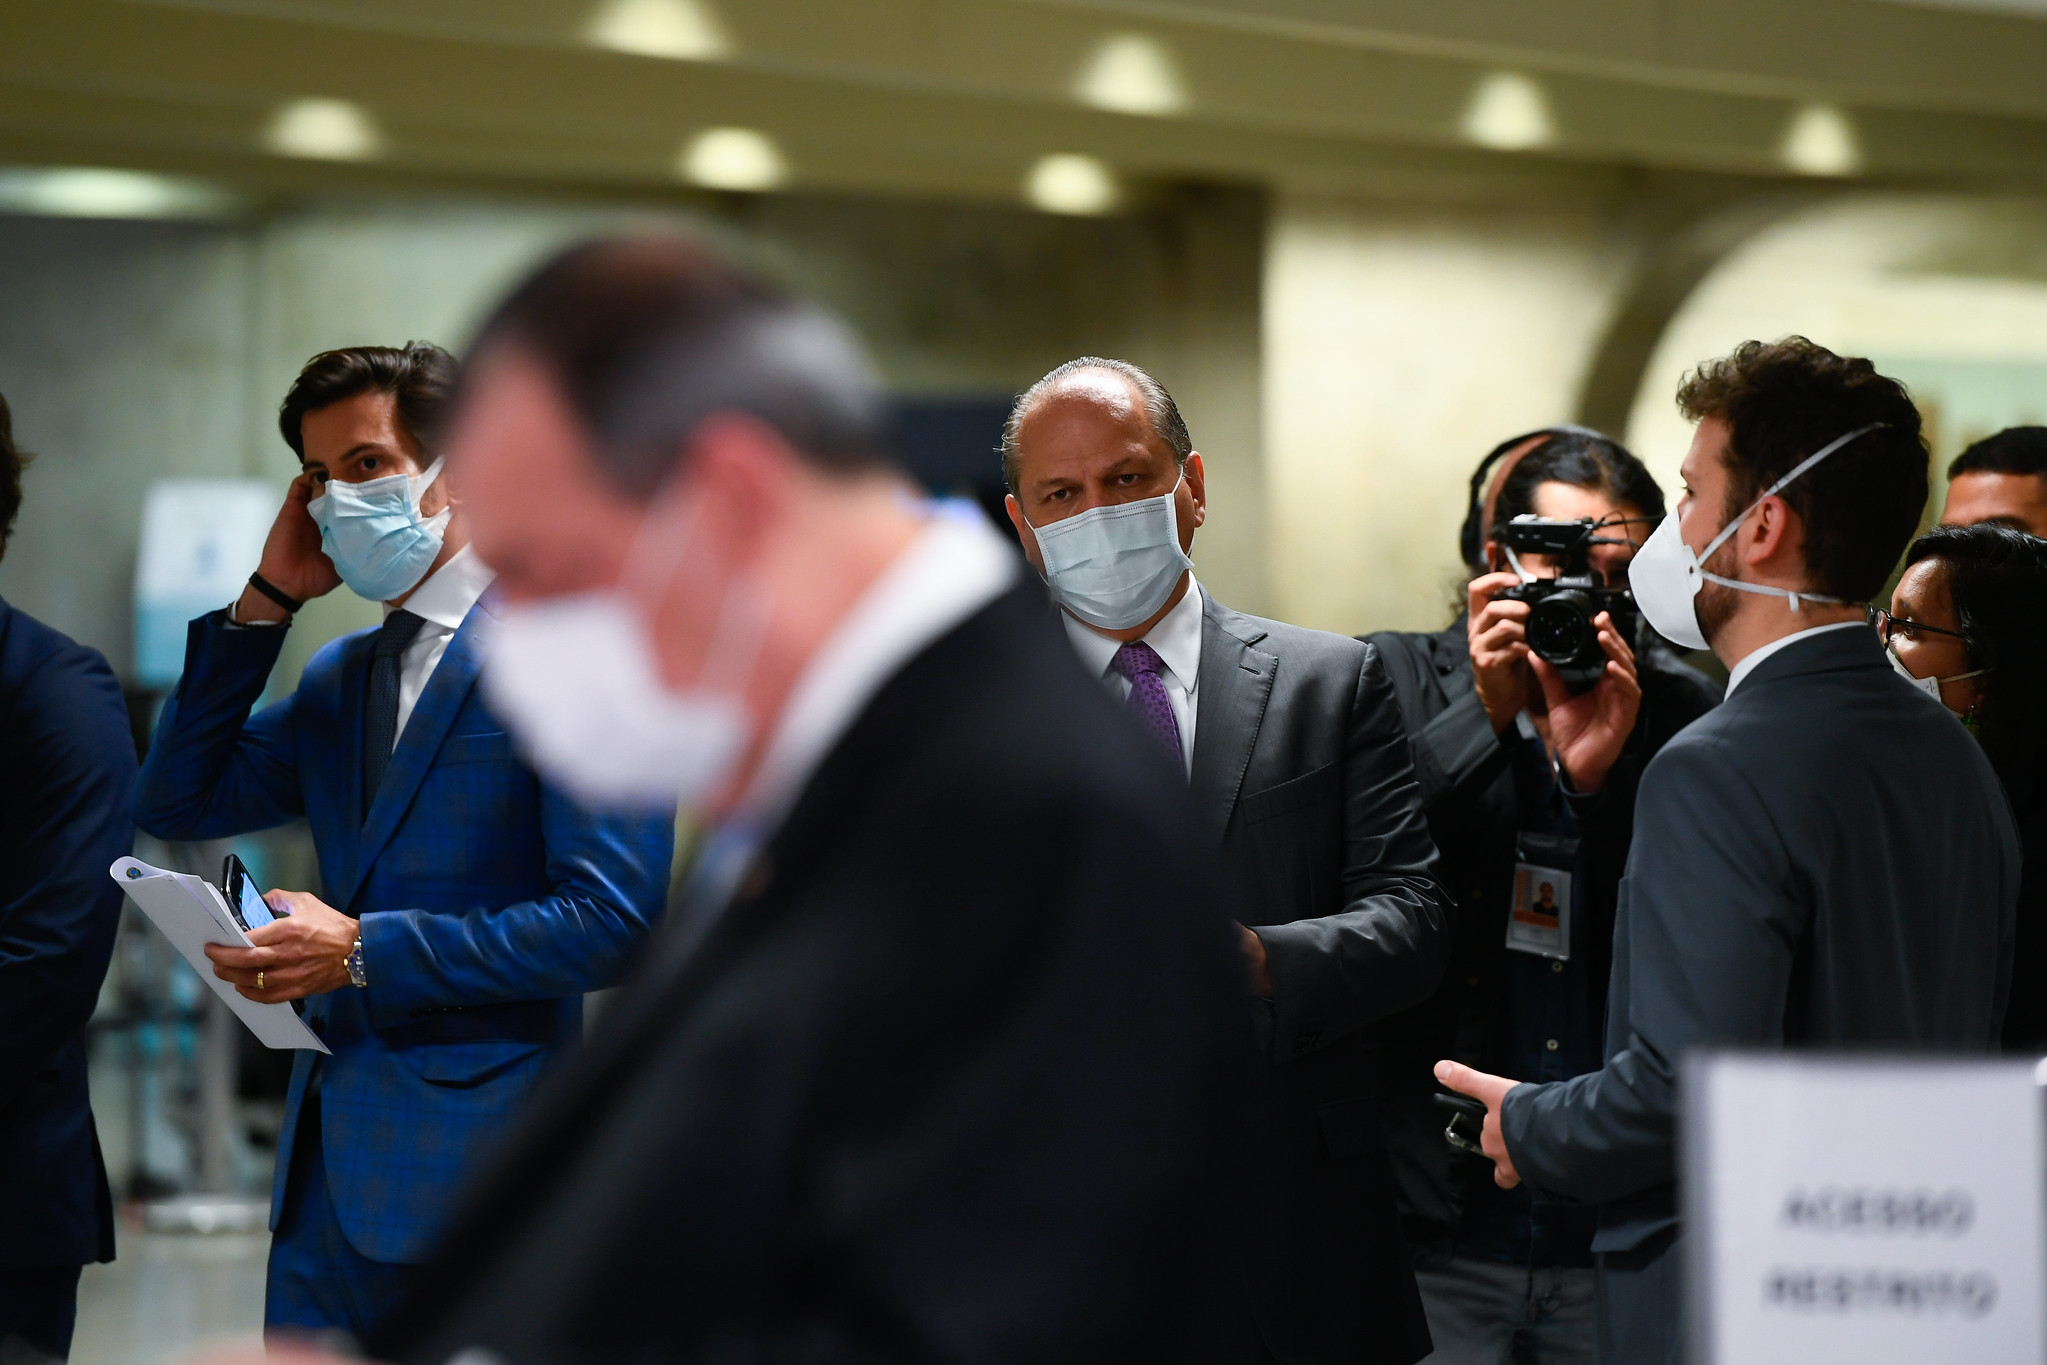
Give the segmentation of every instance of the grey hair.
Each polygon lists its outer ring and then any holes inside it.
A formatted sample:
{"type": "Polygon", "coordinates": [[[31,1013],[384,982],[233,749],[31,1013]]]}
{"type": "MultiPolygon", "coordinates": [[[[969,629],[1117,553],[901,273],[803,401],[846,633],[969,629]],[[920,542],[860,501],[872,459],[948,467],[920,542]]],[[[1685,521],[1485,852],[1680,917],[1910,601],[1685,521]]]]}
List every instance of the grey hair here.
{"type": "Polygon", "coordinates": [[[848,472],[885,466],[888,407],[882,380],[849,328],[832,315],[792,298],[770,282],[683,238],[615,238],[573,245],[539,268],[511,293],[481,329],[471,354],[482,354],[501,343],[528,354],[552,372],[570,409],[594,437],[599,464],[623,491],[644,501],[674,474],[692,434],[706,418],[720,411],[746,413],[776,429],[799,455],[819,469],[848,472]]]}
{"type": "Polygon", "coordinates": [[[709,334],[688,330],[669,335],[620,367],[610,404],[590,413],[602,453],[626,487],[651,490],[673,469],[679,451],[703,419],[719,411],[745,412],[776,428],[805,458],[826,469],[853,469],[875,464],[887,410],[882,383],[850,329],[836,318],[810,306],[796,305],[735,318],[709,334]]]}
{"type": "Polygon", "coordinates": [[[1018,491],[1018,442],[1022,423],[1039,401],[1068,376],[1087,369],[1111,372],[1129,381],[1141,397],[1150,430],[1168,446],[1178,466],[1183,467],[1193,448],[1190,433],[1174,400],[1162,384],[1144,369],[1125,361],[1094,356],[1083,356],[1060,364],[1016,397],[1003,429],[1000,452],[1005,483],[1012,495],[1018,491]]]}

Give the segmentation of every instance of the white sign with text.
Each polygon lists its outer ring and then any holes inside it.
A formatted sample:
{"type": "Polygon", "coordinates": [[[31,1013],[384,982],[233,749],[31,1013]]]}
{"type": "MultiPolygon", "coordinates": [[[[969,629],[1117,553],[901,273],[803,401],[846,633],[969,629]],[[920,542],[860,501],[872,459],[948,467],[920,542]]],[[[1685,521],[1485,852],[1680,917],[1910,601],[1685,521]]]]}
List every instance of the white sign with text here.
{"type": "Polygon", "coordinates": [[[1707,1053],[1690,1060],[1685,1073],[1685,1216],[1694,1365],[1934,1364],[2047,1361],[2047,1181],[2042,1099],[2033,1062],[1707,1053]]]}

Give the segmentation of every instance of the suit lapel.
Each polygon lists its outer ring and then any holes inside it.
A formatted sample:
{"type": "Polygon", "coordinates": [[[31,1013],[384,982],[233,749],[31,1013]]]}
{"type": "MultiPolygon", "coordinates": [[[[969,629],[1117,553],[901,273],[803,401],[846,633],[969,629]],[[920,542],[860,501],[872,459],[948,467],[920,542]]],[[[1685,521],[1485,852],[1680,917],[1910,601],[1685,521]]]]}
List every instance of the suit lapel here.
{"type": "Polygon", "coordinates": [[[1278,659],[1252,647],[1268,633],[1252,620],[1223,607],[1204,591],[1195,739],[1190,784],[1197,805],[1219,834],[1228,828],[1270,696],[1278,659]]]}
{"type": "MultiPolygon", "coordinates": [[[[342,905],[350,904],[411,803],[453,721],[474,686],[481,660],[478,644],[478,621],[487,611],[481,602],[473,607],[450,642],[408,718],[373,803],[361,827],[359,846],[353,864],[354,874],[342,905]]],[[[360,753],[362,721],[358,705],[356,754],[360,753]]],[[[351,765],[360,784],[361,761],[351,765]]]]}

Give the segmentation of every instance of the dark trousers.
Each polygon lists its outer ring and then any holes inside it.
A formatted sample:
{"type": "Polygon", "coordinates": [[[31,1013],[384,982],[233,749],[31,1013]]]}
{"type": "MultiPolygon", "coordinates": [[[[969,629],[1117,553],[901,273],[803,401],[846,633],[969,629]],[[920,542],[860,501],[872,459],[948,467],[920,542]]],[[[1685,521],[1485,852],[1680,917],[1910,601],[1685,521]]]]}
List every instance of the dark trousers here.
{"type": "Polygon", "coordinates": [[[361,1255],[348,1241],[331,1202],[324,1162],[318,1095],[305,1101],[297,1124],[283,1208],[270,1248],[265,1306],[265,1333],[324,1334],[340,1332],[360,1341],[374,1322],[396,1302],[416,1268],[411,1265],[373,1261],[361,1255]]]}
{"type": "Polygon", "coordinates": [[[67,1360],[75,1326],[77,1290],[81,1266],[0,1270],[0,1365],[36,1365],[67,1360]]]}
{"type": "Polygon", "coordinates": [[[1598,1365],[1679,1365],[1682,1355],[1684,1301],[1678,1229],[1658,1233],[1629,1251],[1601,1253],[1598,1257],[1598,1365]]]}
{"type": "Polygon", "coordinates": [[[1425,1305],[1434,1348],[1423,1365],[1596,1365],[1596,1272],[1590,1267],[1532,1267],[1448,1252],[1417,1254],[1414,1274],[1425,1305]]]}

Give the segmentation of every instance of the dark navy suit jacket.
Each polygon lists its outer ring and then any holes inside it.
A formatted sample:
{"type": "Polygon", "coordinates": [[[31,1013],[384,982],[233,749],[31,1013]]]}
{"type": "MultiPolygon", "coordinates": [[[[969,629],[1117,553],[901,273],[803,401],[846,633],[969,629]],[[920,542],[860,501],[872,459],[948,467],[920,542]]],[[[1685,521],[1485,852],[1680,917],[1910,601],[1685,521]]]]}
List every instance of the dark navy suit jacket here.
{"type": "MultiPolygon", "coordinates": [[[[1538,1193],[1602,1206],[1594,1251],[1631,1252],[1677,1228],[1674,1147],[1678,1069],[1684,1053],[1703,1046],[1989,1050],[1996,1045],[2009,979],[2021,856],[2010,810],[1987,758],[1951,713],[1895,675],[1872,631],[1851,627],[1799,640],[1759,663],[1720,707],[1684,729],[1649,763],[1638,792],[1633,842],[1618,902],[1604,1068],[1560,1083],[1516,1086],[1502,1104],[1501,1129],[1520,1175],[1538,1193]]],[[[1675,1342],[1677,1322],[1653,1324],[1675,1342]]]]}
{"type": "MultiPolygon", "coordinates": [[[[423,1260],[453,1190],[487,1139],[507,1126],[548,1057],[580,1038],[581,993],[614,983],[662,909],[672,846],[672,817],[595,815],[541,784],[476,691],[479,620],[491,610],[487,594],[458,630],[412,711],[366,819],[360,816],[366,677],[374,630],[341,637],[312,656],[295,693],[251,716],[286,634],[282,629],[233,629],[219,611],[191,623],[184,676],[165,707],[136,798],[136,824],[164,839],[223,838],[306,818],[318,852],[322,900],[360,920],[367,988],[347,987],[310,999],[304,1016],[333,1052],[321,1065],[321,1133],[332,1203],[350,1244],[373,1261],[423,1260]]],[[[279,1216],[299,1113],[318,1053],[297,1055],[277,1157],[272,1222],[279,1216]]]]}
{"type": "Polygon", "coordinates": [[[0,1268],[61,1267],[114,1258],[111,1200],[88,1102],[85,1029],[111,958],[123,896],[106,869],[132,847],[129,803],[136,772],[134,746],[120,688],[105,659],[0,600],[0,1268]]]}

